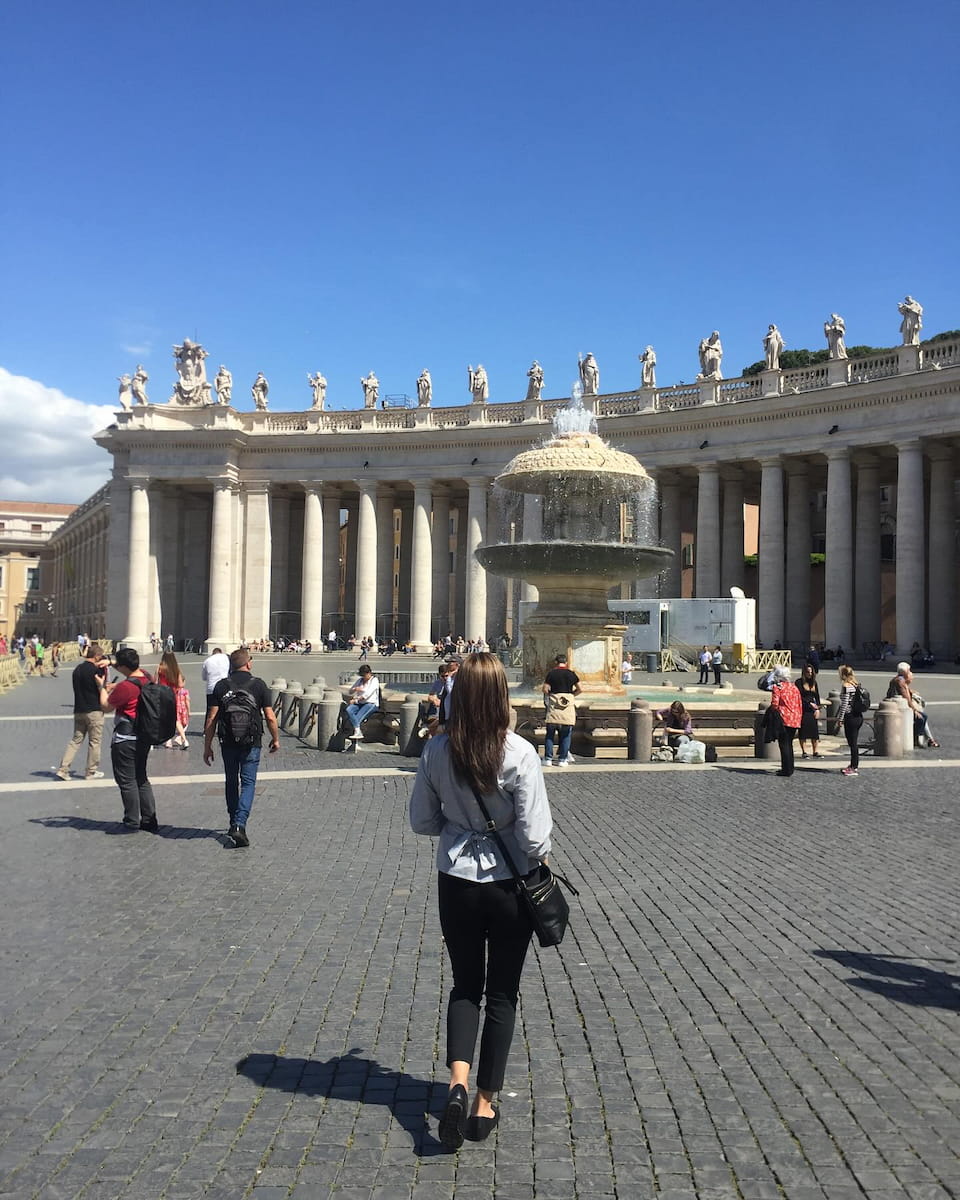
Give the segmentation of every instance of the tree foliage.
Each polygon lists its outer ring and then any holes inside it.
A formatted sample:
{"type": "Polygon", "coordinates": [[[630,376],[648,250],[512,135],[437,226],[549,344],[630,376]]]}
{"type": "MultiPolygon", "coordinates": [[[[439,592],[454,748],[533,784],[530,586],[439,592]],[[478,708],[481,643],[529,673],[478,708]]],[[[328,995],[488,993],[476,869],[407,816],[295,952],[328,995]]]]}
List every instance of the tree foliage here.
{"type": "MultiPolygon", "coordinates": [[[[828,361],[829,357],[828,348],[812,351],[807,349],[785,350],[781,352],[780,365],[783,370],[799,369],[828,361]]],[[[847,346],[848,357],[852,359],[867,358],[892,353],[897,347],[874,347],[866,345],[847,346]]],[[[921,347],[930,344],[949,340],[960,339],[960,330],[942,332],[921,342],[921,347]]],[[[761,360],[744,368],[741,374],[745,377],[756,375],[766,368],[765,360],[761,360]]]]}

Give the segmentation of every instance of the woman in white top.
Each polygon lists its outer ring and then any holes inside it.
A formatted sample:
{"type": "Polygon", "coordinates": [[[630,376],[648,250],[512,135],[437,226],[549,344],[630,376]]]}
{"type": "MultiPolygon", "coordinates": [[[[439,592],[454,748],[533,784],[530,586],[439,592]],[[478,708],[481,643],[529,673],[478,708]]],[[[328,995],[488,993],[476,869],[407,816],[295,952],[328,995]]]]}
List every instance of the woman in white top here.
{"type": "Polygon", "coordinates": [[[491,1102],[502,1086],[514,1027],[520,978],[532,931],[518,895],[512,873],[489,832],[473,788],[478,790],[520,873],[536,870],[550,852],[551,815],[536,748],[509,730],[510,710],[506,674],[497,657],[487,652],[469,655],[459,669],[444,733],[427,742],[421,757],[410,803],[410,822],[415,833],[439,837],[437,856],[440,923],[452,967],[454,983],[447,1011],[447,1064],[450,1069],[448,1100],[439,1128],[440,1141],[450,1150],[459,1148],[465,1136],[477,1141],[487,1138],[500,1119],[491,1102]],[[469,1075],[474,1062],[483,996],[486,1000],[477,1071],[477,1090],[468,1111],[469,1075]]]}

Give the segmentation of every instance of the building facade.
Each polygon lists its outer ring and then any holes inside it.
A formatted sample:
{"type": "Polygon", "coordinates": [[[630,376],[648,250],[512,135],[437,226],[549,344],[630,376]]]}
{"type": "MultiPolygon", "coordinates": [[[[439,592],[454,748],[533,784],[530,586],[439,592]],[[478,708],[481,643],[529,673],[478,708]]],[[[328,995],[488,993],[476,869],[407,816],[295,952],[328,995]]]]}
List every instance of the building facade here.
{"type": "MultiPolygon", "coordinates": [[[[57,536],[57,581],[77,596],[57,610],[86,615],[91,629],[144,649],[153,631],[225,646],[282,632],[319,643],[331,626],[344,636],[394,633],[422,646],[448,632],[493,638],[512,627],[517,603],[530,589],[485,574],[473,554],[486,541],[537,538],[542,517],[533,497],[504,506],[493,481],[512,456],[545,438],[563,399],[442,407],[239,412],[228,404],[143,404],[126,408],[96,439],[113,457],[113,479],[57,536]]],[[[917,640],[942,658],[957,653],[957,442],[960,437],[960,339],[899,346],[868,359],[838,359],[797,370],[768,369],[755,376],[589,397],[603,438],[637,457],[658,482],[659,502],[645,534],[675,551],[674,565],[657,580],[637,580],[633,594],[718,596],[738,586],[757,597],[760,640],[798,646],[815,639],[867,651],[885,638],[904,652],[917,640]],[[756,560],[745,559],[745,515],[756,520],[756,560]]]]}
{"type": "Polygon", "coordinates": [[[49,544],[56,531],[75,509],[76,505],[36,502],[0,501],[0,631],[8,640],[15,635],[38,635],[45,640],[49,640],[56,618],[56,589],[52,569],[53,555],[49,544]]]}

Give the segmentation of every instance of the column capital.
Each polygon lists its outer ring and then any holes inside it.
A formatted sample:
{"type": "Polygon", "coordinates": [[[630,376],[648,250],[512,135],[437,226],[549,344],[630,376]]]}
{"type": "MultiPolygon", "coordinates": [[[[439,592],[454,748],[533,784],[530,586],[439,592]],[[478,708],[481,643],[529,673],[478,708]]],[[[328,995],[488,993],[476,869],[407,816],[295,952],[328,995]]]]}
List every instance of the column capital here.
{"type": "Polygon", "coordinates": [[[473,478],[466,480],[468,487],[471,492],[479,489],[486,490],[489,486],[491,480],[487,477],[483,477],[478,479],[473,478]]]}
{"type": "Polygon", "coordinates": [[[761,458],[758,460],[762,469],[779,468],[783,468],[783,459],[781,455],[772,455],[761,458]]]}
{"type": "Polygon", "coordinates": [[[253,480],[244,482],[243,487],[244,492],[248,494],[269,494],[271,487],[271,482],[268,480],[253,480]]]}
{"type": "Polygon", "coordinates": [[[720,470],[720,464],[716,461],[697,464],[698,475],[703,475],[707,474],[714,475],[718,475],[720,470]]]}
{"type": "Polygon", "coordinates": [[[364,478],[357,481],[358,488],[363,494],[370,495],[375,495],[378,488],[382,486],[377,478],[364,478]]]}
{"type": "Polygon", "coordinates": [[[851,451],[850,447],[845,445],[833,446],[832,445],[825,449],[824,453],[828,461],[849,460],[851,456],[851,451]]]}
{"type": "MultiPolygon", "coordinates": [[[[323,483],[316,481],[300,481],[305,495],[323,495],[323,483]]],[[[269,488],[269,482],[265,485],[269,488]]]]}
{"type": "Polygon", "coordinates": [[[914,438],[901,441],[896,443],[896,448],[899,453],[904,453],[916,451],[923,452],[923,444],[920,438],[914,438]]]}
{"type": "Polygon", "coordinates": [[[233,478],[217,477],[211,480],[214,492],[234,492],[237,487],[237,482],[233,478]]]}

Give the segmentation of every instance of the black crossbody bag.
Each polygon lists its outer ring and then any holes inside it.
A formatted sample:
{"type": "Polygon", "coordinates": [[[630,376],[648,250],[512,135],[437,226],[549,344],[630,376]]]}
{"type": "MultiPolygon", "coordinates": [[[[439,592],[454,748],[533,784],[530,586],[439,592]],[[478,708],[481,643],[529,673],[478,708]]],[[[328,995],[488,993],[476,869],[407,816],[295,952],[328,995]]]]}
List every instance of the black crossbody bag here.
{"type": "Polygon", "coordinates": [[[471,788],[486,822],[486,828],[493,836],[514,877],[518,895],[531,920],[532,926],[540,945],[544,947],[557,946],[561,943],[569,921],[569,905],[559,885],[563,884],[574,896],[579,896],[578,890],[563,877],[552,872],[549,866],[541,863],[538,869],[525,877],[519,872],[477,789],[471,788]]]}

